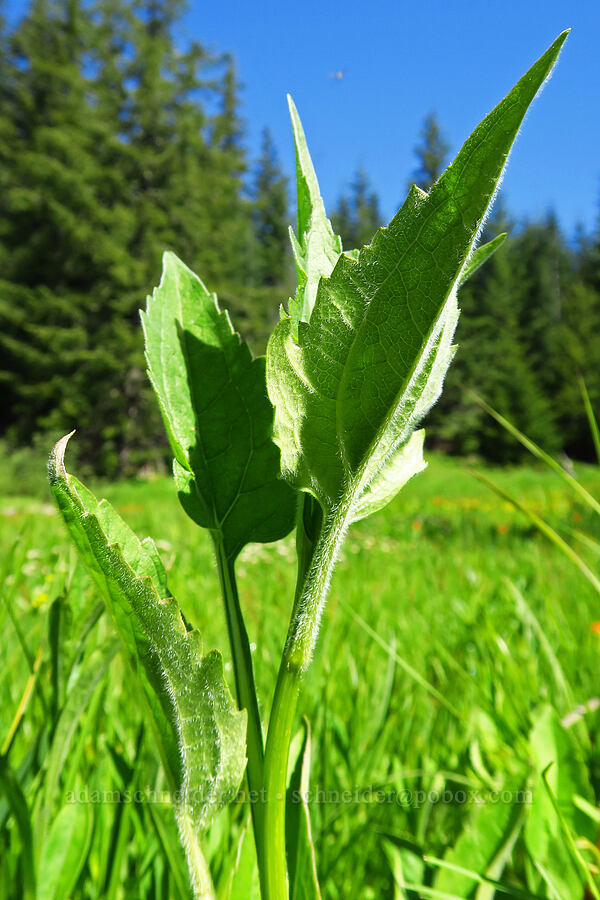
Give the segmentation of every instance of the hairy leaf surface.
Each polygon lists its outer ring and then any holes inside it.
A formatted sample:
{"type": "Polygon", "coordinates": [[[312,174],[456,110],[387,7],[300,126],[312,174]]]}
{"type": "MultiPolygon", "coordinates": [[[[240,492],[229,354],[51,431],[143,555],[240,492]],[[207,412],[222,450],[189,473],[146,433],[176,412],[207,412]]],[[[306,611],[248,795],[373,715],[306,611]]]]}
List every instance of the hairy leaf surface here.
{"type": "Polygon", "coordinates": [[[501,233],[487,243],[477,248],[470,256],[461,273],[459,284],[461,286],[502,246],[507,237],[507,233],[501,233]]]}
{"type": "Polygon", "coordinates": [[[386,506],[412,477],[425,469],[427,465],[423,458],[423,447],[425,435],[424,429],[420,429],[411,435],[408,441],[397,448],[386,458],[374,477],[366,483],[360,495],[353,508],[352,515],[353,522],[368,517],[386,506]]]}
{"type": "Polygon", "coordinates": [[[153,541],[147,538],[141,542],[106,500],[98,501],[93,494],[64,469],[64,453],[68,437],[64,437],[55,447],[49,463],[49,474],[52,491],[68,530],[83,562],[100,591],[113,618],[131,666],[139,681],[155,735],[168,776],[179,797],[175,804],[179,820],[185,818],[197,835],[205,829],[218,809],[234,797],[244,773],[246,713],[237,711],[225,680],[221,654],[214,650],[203,657],[200,634],[195,630],[187,631],[176,601],[168,592],[165,571],[153,541]]]}
{"type": "Polygon", "coordinates": [[[234,331],[227,313],[220,310],[215,295],[208,292],[201,280],[172,253],[165,253],[162,279],[141,315],[144,330],[150,379],[156,392],[175,459],[175,476],[182,505],[195,522],[222,537],[228,557],[234,558],[246,543],[274,541],[286,535],[293,528],[296,502],[294,493],[280,477],[279,451],[272,438],[273,410],[266,392],[264,358],[253,359],[248,347],[234,331]]]}
{"type": "Polygon", "coordinates": [[[464,275],[469,274],[469,260],[511,148],[528,107],[552,69],[567,34],[562,34],[508,95],[483,121],[427,195],[414,186],[396,217],[355,257],[342,253],[329,277],[321,277],[309,323],[299,323],[296,337],[294,317],[283,317],[273,333],[268,349],[267,376],[270,397],[276,408],[276,438],[281,448],[283,470],[293,485],[316,496],[328,512],[339,506],[343,499],[352,507],[370,489],[437,398],[454,352],[452,340],[458,316],[456,291],[464,275]]]}

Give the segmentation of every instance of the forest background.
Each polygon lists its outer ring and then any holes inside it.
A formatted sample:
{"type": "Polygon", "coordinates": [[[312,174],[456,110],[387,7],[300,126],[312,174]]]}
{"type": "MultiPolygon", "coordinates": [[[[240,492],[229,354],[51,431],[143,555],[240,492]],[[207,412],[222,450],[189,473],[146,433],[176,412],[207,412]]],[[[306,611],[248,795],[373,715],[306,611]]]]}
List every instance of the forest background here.
{"type": "MultiPolygon", "coordinates": [[[[295,273],[289,249],[290,187],[269,130],[264,130],[260,157],[252,159],[246,146],[235,60],[190,40],[184,48],[172,35],[185,10],[180,0],[99,0],[33,0],[25,16],[10,26],[0,19],[0,438],[6,459],[35,466],[58,436],[78,427],[79,471],[114,477],[165,469],[169,456],[145,372],[138,311],[160,276],[162,250],[173,249],[213,289],[257,354],[263,351],[280,306],[294,289],[295,273]]],[[[483,238],[508,230],[510,237],[501,250],[460,291],[459,349],[443,397],[427,421],[428,447],[499,462],[513,462],[520,453],[513,440],[498,429],[464,389],[470,386],[549,452],[590,460],[593,448],[575,374],[582,373],[596,409],[600,403],[600,233],[581,230],[567,240],[552,210],[542,220],[516,222],[500,196],[483,238]]],[[[330,214],[347,250],[368,242],[382,222],[379,200],[365,169],[358,168],[330,214]]],[[[415,171],[405,177],[427,190],[451,158],[442,123],[430,112],[415,140],[415,171]]]]}

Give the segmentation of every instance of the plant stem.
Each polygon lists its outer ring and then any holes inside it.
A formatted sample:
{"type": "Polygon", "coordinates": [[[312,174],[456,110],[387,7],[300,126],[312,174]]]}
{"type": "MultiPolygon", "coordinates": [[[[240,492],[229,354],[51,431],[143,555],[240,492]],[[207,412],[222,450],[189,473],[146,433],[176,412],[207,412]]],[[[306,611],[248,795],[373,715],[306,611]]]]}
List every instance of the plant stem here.
{"type": "Polygon", "coordinates": [[[285,833],[285,815],[288,757],[294,719],[302,675],[297,669],[289,668],[283,658],[279,674],[271,714],[265,759],[265,795],[266,799],[263,843],[266,849],[264,871],[260,871],[263,900],[285,900],[288,896],[285,833]]]}
{"type": "Polygon", "coordinates": [[[318,539],[315,544],[310,565],[307,569],[302,590],[297,592],[282,662],[293,668],[297,668],[302,675],[308,669],[312,658],[331,577],[337,556],[347,530],[349,515],[353,501],[354,491],[348,490],[334,512],[324,520],[318,539]]]}
{"type": "Polygon", "coordinates": [[[297,592],[277,682],[270,718],[265,757],[264,784],[266,800],[263,845],[268,849],[264,861],[267,873],[260,880],[263,887],[263,900],[285,900],[288,896],[285,838],[285,811],[288,758],[295,712],[302,679],[312,659],[322,612],[337,554],[345,534],[350,501],[341,504],[333,515],[324,524],[308,567],[299,553],[299,577],[306,573],[302,589],[297,592]]]}
{"type": "Polygon", "coordinates": [[[227,557],[222,543],[215,539],[215,546],[221,589],[224,602],[229,637],[234,669],[237,698],[240,709],[246,709],[248,717],[247,732],[247,778],[251,799],[250,803],[259,869],[264,854],[262,845],[264,809],[262,790],[264,761],[263,737],[248,636],[240,605],[233,560],[227,557]]]}
{"type": "Polygon", "coordinates": [[[216,900],[216,895],[209,868],[202,852],[194,826],[189,816],[182,810],[176,808],[176,816],[181,842],[184,847],[195,900],[216,900]]]}

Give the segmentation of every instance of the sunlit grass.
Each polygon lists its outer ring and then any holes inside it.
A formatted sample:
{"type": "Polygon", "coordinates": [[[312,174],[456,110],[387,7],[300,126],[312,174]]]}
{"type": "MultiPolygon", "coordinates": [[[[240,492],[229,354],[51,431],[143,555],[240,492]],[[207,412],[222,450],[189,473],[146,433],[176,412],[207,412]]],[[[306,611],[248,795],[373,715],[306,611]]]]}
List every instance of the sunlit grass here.
{"type": "MultiPolygon", "coordinates": [[[[433,456],[428,471],[414,479],[387,510],[351,530],[336,574],[315,664],[307,678],[301,710],[311,721],[314,739],[312,784],[328,802],[314,802],[312,810],[326,897],[349,897],[356,884],[366,885],[362,897],[394,896],[385,840],[403,841],[441,857],[473,810],[455,803],[406,804],[379,802],[363,790],[413,791],[500,784],[527,761],[527,736],[533,711],[542,701],[551,703],[563,719],[579,704],[586,710],[572,728],[578,733],[597,796],[600,783],[600,757],[589,739],[600,715],[593,702],[600,692],[596,676],[600,662],[599,607],[594,589],[523,516],[473,478],[465,464],[433,456]]],[[[58,595],[69,598],[64,640],[71,652],[94,599],[50,503],[13,496],[0,501],[0,624],[1,630],[0,741],[4,743],[25,690],[32,660],[43,646],[39,685],[30,698],[10,753],[12,771],[25,770],[32,746],[39,739],[53,694],[49,613],[58,595]]],[[[188,618],[202,630],[206,648],[228,646],[208,538],[185,519],[167,479],[149,482],[116,484],[102,490],[138,533],[154,535],[170,574],[171,585],[188,618]]],[[[249,545],[238,562],[240,589],[253,649],[262,709],[267,708],[287,624],[294,574],[294,545],[290,538],[277,545],[249,545]]],[[[89,703],[75,739],[79,781],[111,787],[119,778],[113,753],[134,764],[141,718],[120,659],[115,661],[89,703]]],[[[542,469],[492,470],[493,480],[545,518],[569,541],[575,528],[597,539],[597,523],[552,474],[542,469]]],[[[151,867],[142,879],[139,860],[164,854],[144,808],[126,820],[123,853],[114,864],[122,868],[116,897],[150,896],[151,867]]],[[[157,773],[151,741],[146,735],[135,772],[139,783],[155,783],[157,773]]],[[[103,896],[90,887],[107,857],[95,843],[78,897],[103,896]]],[[[593,494],[600,495],[599,471],[577,466],[579,478],[593,494]]],[[[212,865],[220,865],[223,830],[217,822],[211,838],[212,865]]],[[[36,811],[36,766],[23,779],[25,796],[36,811]]],[[[16,838],[2,864],[4,884],[8,884],[20,842],[16,838]]],[[[101,619],[86,646],[86,654],[112,629],[101,619]]],[[[593,546],[578,546],[592,568],[598,564],[593,546]]],[[[110,816],[103,827],[116,827],[110,816]]]]}

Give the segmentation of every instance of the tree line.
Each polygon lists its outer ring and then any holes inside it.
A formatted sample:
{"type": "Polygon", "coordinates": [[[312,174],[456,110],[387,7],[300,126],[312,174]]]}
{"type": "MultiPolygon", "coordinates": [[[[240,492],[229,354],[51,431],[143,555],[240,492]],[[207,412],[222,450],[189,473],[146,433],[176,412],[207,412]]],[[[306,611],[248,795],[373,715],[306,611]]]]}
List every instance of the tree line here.
{"type": "Polygon", "coordinates": [[[12,30],[2,26],[0,55],[0,431],[12,445],[28,443],[36,433],[54,435],[77,425],[84,459],[100,473],[128,472],[163,453],[161,428],[145,375],[138,310],[159,275],[162,251],[171,248],[198,272],[232,312],[238,325],[259,348],[282,295],[289,293],[290,268],[287,255],[287,189],[269,133],[264,134],[261,158],[252,164],[243,145],[235,64],[229,56],[213,54],[196,42],[177,45],[173,33],[185,7],[179,0],[33,0],[26,16],[12,30]]]}
{"type": "MultiPolygon", "coordinates": [[[[102,475],[129,474],[164,459],[163,431],[147,384],[138,314],[149,287],[157,282],[162,251],[170,248],[203,276],[257,352],[262,351],[280,304],[293,290],[294,274],[288,248],[289,190],[270,134],[265,130],[259,159],[249,160],[240,115],[239,87],[233,59],[190,40],[183,48],[173,35],[185,8],[180,0],[34,0],[23,19],[10,29],[0,18],[0,435],[11,446],[47,441],[77,425],[82,461],[102,475]]],[[[586,456],[590,448],[575,375],[581,370],[594,401],[600,399],[600,374],[597,320],[600,316],[600,253],[598,240],[581,239],[575,248],[567,245],[554,218],[520,227],[502,250],[461,291],[460,351],[450,375],[446,392],[429,420],[430,441],[453,452],[473,452],[502,461],[515,452],[460,387],[469,384],[548,449],[586,456]]],[[[378,198],[360,169],[334,211],[333,220],[348,249],[368,242],[381,222],[378,198]]],[[[426,190],[444,167],[448,151],[435,118],[426,119],[417,154],[419,166],[414,179],[426,190]]],[[[491,234],[507,228],[510,216],[500,207],[487,229],[491,234]]]]}

